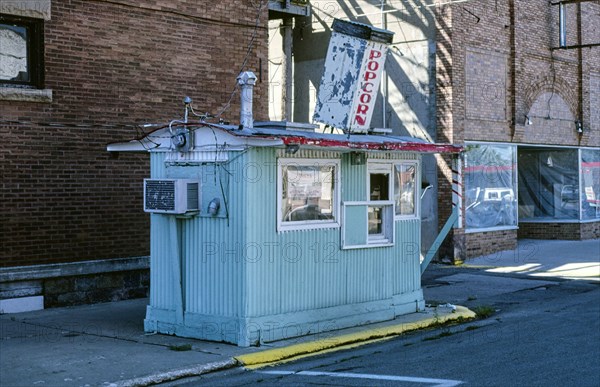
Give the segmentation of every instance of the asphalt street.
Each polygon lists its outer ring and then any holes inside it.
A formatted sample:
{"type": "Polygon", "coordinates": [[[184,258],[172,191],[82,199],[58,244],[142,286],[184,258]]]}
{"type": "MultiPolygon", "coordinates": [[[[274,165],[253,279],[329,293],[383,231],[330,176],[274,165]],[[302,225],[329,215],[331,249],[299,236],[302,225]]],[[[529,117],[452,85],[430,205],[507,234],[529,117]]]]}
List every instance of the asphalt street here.
{"type": "Polygon", "coordinates": [[[443,289],[449,290],[461,286],[436,286],[436,282],[447,284],[447,279],[463,276],[478,276],[482,283],[497,283],[497,292],[489,291],[473,297],[474,289],[457,289],[467,299],[464,304],[475,310],[478,306],[492,307],[494,313],[490,317],[470,323],[417,332],[351,349],[334,352],[256,370],[237,368],[177,382],[168,385],[187,386],[207,385],[216,386],[245,386],[250,385],[273,386],[325,385],[330,386],[454,386],[458,385],[487,386],[600,386],[600,286],[594,281],[564,280],[540,281],[525,277],[504,277],[484,272],[455,269],[445,270],[430,273],[427,282],[437,298],[444,296],[443,289]],[[508,285],[503,287],[502,280],[508,285]]]}

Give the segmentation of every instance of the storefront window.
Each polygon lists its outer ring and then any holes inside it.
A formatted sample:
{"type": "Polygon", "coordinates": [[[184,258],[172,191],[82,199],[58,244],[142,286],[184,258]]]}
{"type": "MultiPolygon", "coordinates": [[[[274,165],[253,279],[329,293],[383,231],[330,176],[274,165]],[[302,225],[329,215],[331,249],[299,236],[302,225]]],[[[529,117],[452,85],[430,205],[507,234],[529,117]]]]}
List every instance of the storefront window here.
{"type": "Polygon", "coordinates": [[[600,150],[584,149],[581,152],[581,189],[582,211],[582,220],[589,220],[600,219],[600,150]]]}
{"type": "Polygon", "coordinates": [[[519,217],[521,221],[526,220],[542,221],[546,220],[579,221],[579,190],[578,149],[555,149],[519,147],[519,217]]]}
{"type": "Polygon", "coordinates": [[[464,171],[465,199],[465,219],[467,229],[477,229],[515,226],[517,217],[516,198],[516,151],[514,146],[474,144],[469,144],[466,149],[464,171]]]}

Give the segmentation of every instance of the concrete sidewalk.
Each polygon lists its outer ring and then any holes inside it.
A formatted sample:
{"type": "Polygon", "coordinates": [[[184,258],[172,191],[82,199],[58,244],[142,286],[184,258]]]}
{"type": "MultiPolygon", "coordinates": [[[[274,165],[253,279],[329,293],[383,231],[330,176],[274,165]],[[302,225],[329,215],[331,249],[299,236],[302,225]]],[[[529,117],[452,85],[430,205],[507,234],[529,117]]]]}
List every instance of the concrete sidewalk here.
{"type": "MultiPolygon", "coordinates": [[[[25,313],[0,315],[0,387],[39,386],[143,386],[241,365],[254,366],[317,352],[351,347],[439,323],[447,319],[457,319],[474,316],[471,311],[461,309],[454,313],[448,308],[430,309],[426,312],[407,315],[391,321],[286,340],[259,347],[241,348],[232,345],[163,335],[144,334],[143,327],[147,298],[111,303],[51,309],[25,313]]],[[[476,306],[499,295],[526,289],[544,288],[572,278],[594,282],[599,279],[600,240],[587,241],[520,241],[518,249],[475,259],[460,267],[437,265],[431,265],[422,278],[426,301],[476,306]]]]}
{"type": "Polygon", "coordinates": [[[491,273],[505,273],[524,274],[535,277],[544,278],[558,278],[600,281],[600,239],[580,241],[548,240],[519,240],[517,249],[504,251],[466,261],[463,267],[482,268],[491,273]]]}
{"type": "Polygon", "coordinates": [[[410,330],[418,329],[449,320],[474,317],[473,312],[460,308],[454,312],[449,308],[439,308],[404,316],[392,321],[286,340],[259,347],[241,348],[233,345],[162,335],[148,335],[143,332],[143,320],[148,299],[138,299],[111,303],[52,309],[0,316],[0,385],[4,387],[29,386],[133,386],[148,385],[241,365],[255,366],[317,352],[394,336],[410,330]]]}

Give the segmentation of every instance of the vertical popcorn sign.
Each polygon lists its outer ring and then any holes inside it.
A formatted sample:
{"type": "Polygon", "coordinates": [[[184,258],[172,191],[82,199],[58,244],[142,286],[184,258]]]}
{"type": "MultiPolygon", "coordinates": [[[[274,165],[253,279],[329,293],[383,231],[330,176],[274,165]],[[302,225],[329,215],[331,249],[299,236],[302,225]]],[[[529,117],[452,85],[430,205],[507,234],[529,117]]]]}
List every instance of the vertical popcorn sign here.
{"type": "Polygon", "coordinates": [[[369,130],[383,72],[388,46],[392,41],[393,33],[364,24],[339,20],[333,22],[333,31],[326,59],[324,72],[319,89],[317,102],[313,120],[352,133],[365,133],[369,130]]]}
{"type": "Polygon", "coordinates": [[[368,131],[372,117],[379,88],[383,72],[387,50],[387,46],[380,43],[369,42],[366,47],[366,51],[359,75],[359,84],[351,111],[352,116],[350,120],[349,131],[363,133],[368,131]]]}

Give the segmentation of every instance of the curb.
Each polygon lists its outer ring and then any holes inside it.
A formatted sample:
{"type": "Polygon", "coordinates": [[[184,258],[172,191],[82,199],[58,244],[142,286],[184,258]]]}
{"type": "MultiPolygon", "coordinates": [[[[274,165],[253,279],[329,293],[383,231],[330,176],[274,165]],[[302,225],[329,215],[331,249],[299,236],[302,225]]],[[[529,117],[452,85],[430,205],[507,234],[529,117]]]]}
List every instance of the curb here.
{"type": "Polygon", "coordinates": [[[314,354],[324,351],[353,344],[365,343],[374,340],[397,336],[403,333],[429,327],[435,325],[462,319],[472,319],[476,317],[475,313],[463,306],[456,306],[456,310],[452,313],[440,316],[428,317],[417,321],[390,326],[367,330],[355,333],[336,336],[310,342],[291,345],[286,347],[272,349],[233,357],[243,366],[253,368],[259,368],[277,362],[305,355],[314,354]]]}
{"type": "Polygon", "coordinates": [[[142,377],[112,383],[105,385],[108,387],[143,387],[175,380],[188,377],[199,376],[208,373],[227,369],[239,366],[238,362],[235,358],[231,358],[224,361],[211,363],[159,373],[142,377]]]}

